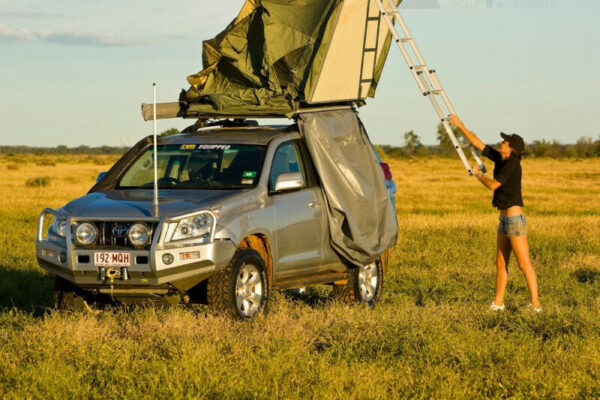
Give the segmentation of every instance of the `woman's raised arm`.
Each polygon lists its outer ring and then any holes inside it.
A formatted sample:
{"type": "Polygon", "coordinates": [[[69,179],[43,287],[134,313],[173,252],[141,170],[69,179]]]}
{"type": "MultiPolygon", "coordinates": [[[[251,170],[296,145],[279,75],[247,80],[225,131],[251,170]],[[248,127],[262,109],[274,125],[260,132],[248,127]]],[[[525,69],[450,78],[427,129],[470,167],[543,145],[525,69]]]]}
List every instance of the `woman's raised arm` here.
{"type": "Polygon", "coordinates": [[[458,116],[454,114],[450,114],[447,120],[450,124],[459,128],[469,142],[477,149],[482,152],[486,145],[473,133],[466,128],[462,123],[458,117],[458,116]]]}

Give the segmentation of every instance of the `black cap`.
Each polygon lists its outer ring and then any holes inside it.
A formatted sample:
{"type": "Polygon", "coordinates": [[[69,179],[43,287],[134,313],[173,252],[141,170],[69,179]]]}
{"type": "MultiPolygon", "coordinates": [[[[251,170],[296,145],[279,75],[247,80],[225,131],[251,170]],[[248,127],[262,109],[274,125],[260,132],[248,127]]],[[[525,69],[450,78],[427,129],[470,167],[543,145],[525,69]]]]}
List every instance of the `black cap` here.
{"type": "Polygon", "coordinates": [[[500,134],[502,138],[506,140],[509,144],[510,147],[520,155],[524,153],[525,149],[525,145],[524,141],[522,137],[516,134],[508,134],[501,132],[500,134]]]}

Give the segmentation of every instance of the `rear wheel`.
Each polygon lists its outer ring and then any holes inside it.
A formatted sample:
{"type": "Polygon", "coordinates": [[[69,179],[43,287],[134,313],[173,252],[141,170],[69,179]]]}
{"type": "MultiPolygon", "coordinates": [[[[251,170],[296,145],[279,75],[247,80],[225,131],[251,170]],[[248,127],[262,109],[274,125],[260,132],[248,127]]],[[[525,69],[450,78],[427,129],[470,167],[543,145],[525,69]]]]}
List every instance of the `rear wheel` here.
{"type": "Polygon", "coordinates": [[[345,284],[334,284],[333,289],[333,296],[344,303],[362,303],[370,306],[374,306],[380,298],[383,287],[383,269],[380,259],[369,264],[360,266],[356,266],[350,269],[348,273],[348,278],[345,284]]]}
{"type": "Polygon", "coordinates": [[[244,319],[254,317],[266,308],[268,293],[268,285],[265,264],[259,253],[252,249],[239,249],[234,255],[228,266],[223,270],[208,279],[207,286],[207,298],[209,306],[216,312],[225,314],[244,319]]]}

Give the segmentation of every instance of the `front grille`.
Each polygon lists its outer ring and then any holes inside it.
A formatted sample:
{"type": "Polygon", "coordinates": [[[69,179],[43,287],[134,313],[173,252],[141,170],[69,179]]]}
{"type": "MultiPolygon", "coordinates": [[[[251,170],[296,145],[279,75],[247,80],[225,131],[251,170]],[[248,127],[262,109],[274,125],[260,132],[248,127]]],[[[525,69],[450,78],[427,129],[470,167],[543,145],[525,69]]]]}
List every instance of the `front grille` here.
{"type": "MultiPolygon", "coordinates": [[[[128,236],[129,228],[134,224],[141,221],[86,221],[94,224],[98,230],[98,237],[94,245],[87,247],[108,247],[134,249],[138,249],[129,242],[128,236]]],[[[149,242],[144,248],[146,249],[150,247],[158,224],[157,222],[151,222],[143,221],[149,227],[151,232],[149,242]]],[[[77,247],[77,241],[73,242],[77,247]]]]}

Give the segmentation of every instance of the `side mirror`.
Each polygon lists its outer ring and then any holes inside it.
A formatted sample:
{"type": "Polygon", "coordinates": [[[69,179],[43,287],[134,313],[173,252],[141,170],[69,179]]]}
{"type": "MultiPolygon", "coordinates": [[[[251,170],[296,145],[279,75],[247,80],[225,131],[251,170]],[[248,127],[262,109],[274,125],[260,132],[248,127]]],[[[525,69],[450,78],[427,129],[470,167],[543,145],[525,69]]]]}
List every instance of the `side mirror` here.
{"type": "Polygon", "coordinates": [[[100,182],[105,176],[107,174],[106,170],[105,172],[100,172],[96,179],[96,183],[100,182]]]}
{"type": "Polygon", "coordinates": [[[303,177],[300,172],[295,172],[291,173],[282,173],[277,177],[274,189],[275,192],[294,190],[301,189],[304,185],[303,177]]]}

